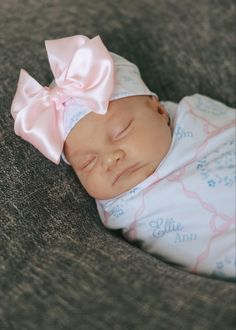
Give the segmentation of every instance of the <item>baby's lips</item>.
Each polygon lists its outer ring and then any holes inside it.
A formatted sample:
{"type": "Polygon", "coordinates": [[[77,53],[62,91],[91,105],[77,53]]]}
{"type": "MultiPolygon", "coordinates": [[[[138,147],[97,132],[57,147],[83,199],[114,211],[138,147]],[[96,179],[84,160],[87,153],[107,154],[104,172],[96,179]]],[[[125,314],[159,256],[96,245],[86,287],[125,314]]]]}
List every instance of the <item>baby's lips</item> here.
{"type": "Polygon", "coordinates": [[[121,171],[116,175],[114,180],[112,184],[113,186],[120,178],[120,177],[126,174],[135,172],[137,170],[142,167],[139,163],[137,163],[133,165],[128,167],[121,171]]]}

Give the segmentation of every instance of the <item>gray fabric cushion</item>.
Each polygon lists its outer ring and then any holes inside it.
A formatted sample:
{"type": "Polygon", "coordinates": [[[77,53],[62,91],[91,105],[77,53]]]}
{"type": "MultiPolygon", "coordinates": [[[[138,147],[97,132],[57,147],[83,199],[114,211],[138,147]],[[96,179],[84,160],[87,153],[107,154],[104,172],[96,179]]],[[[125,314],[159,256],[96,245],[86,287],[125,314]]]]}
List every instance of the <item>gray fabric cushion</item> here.
{"type": "Polygon", "coordinates": [[[9,110],[15,90],[20,68],[24,68],[43,85],[48,85],[52,78],[46,56],[44,40],[79,34],[90,36],[100,35],[110,50],[127,58],[138,65],[147,84],[162,99],[178,102],[182,97],[196,92],[204,94],[236,107],[235,84],[235,1],[151,0],[116,1],[103,0],[96,2],[89,0],[27,0],[23,1],[9,0],[0,2],[0,201],[0,329],[36,329],[50,330],[71,329],[113,329],[117,330],[132,329],[220,329],[233,329],[235,321],[235,284],[206,278],[181,271],[151,256],[126,242],[119,234],[108,231],[100,224],[94,201],[86,193],[68,166],[62,163],[58,167],[49,162],[30,145],[13,134],[13,122],[9,110]]]}

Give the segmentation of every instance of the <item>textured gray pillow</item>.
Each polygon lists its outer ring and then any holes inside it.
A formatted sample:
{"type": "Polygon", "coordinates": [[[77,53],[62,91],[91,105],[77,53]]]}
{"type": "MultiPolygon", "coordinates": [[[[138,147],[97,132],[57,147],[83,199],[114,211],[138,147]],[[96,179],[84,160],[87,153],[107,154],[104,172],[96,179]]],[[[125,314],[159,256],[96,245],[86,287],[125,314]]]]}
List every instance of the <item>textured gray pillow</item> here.
{"type": "Polygon", "coordinates": [[[235,1],[187,0],[178,1],[170,0],[116,1],[104,0],[97,2],[86,0],[27,0],[23,1],[9,0],[0,2],[0,194],[0,329],[38,329],[50,330],[71,329],[113,329],[117,330],[132,329],[220,329],[233,329],[235,320],[235,284],[205,278],[184,272],[159,260],[132,246],[117,234],[109,232],[100,223],[94,202],[86,193],[67,164],[56,166],[48,161],[34,148],[13,134],[13,121],[9,112],[20,68],[24,67],[43,85],[48,85],[52,78],[45,52],[44,40],[82,33],[91,37],[100,34],[110,50],[129,59],[138,65],[148,86],[159,95],[160,99],[178,101],[184,96],[198,92],[219,100],[231,106],[236,106],[235,80],[235,1]]]}

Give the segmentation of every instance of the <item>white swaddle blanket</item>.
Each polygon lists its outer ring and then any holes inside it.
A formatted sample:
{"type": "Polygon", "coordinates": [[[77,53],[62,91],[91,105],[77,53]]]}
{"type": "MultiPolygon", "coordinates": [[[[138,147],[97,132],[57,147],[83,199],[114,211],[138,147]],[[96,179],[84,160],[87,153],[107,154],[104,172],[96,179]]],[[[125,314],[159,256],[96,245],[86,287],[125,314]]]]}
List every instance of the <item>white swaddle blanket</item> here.
{"type": "Polygon", "coordinates": [[[183,98],[179,104],[168,102],[161,102],[169,112],[172,120],[173,135],[170,150],[154,173],[132,189],[112,199],[106,200],[96,200],[98,210],[103,224],[109,229],[121,229],[125,237],[130,241],[138,241],[144,250],[161,258],[193,272],[233,279],[235,275],[236,258],[235,253],[235,110],[219,102],[202,95],[196,94],[192,96],[183,98]]]}

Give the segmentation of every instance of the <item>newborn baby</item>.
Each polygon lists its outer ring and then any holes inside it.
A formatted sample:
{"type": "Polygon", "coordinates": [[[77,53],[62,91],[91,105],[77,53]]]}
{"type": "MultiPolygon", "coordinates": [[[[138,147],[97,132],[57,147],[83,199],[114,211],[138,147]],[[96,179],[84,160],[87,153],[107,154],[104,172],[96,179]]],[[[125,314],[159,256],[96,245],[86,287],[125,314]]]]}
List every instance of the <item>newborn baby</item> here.
{"type": "Polygon", "coordinates": [[[61,155],[66,163],[70,164],[87,192],[96,199],[97,207],[103,224],[110,229],[121,229],[126,239],[132,242],[138,242],[143,249],[167,261],[192,272],[234,279],[236,262],[235,249],[235,110],[199,94],[183,98],[179,104],[168,102],[160,102],[157,95],[149,90],[142,80],[138,69],[134,64],[115,54],[108,52],[99,37],[88,39],[82,35],[57,40],[47,41],[46,46],[51,67],[55,80],[50,88],[41,86],[23,70],[21,73],[16,94],[13,101],[11,111],[15,121],[15,133],[31,143],[47,157],[55,163],[59,163],[61,155]]]}

